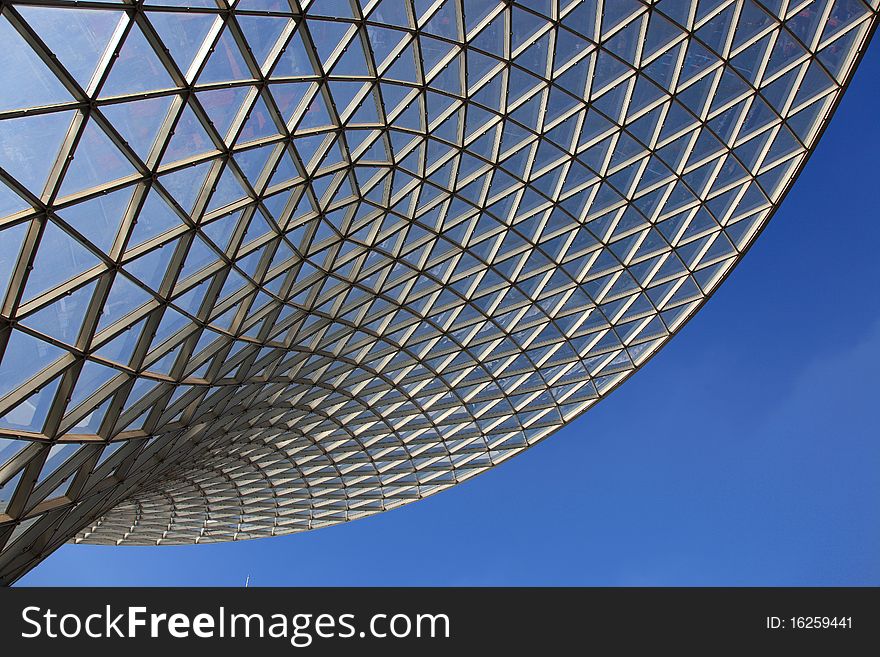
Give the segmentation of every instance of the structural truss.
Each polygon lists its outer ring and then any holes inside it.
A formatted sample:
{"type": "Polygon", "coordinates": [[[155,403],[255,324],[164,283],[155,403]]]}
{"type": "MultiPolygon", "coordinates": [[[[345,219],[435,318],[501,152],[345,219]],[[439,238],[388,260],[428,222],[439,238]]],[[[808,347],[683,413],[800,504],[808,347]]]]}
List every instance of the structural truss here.
{"type": "Polygon", "coordinates": [[[688,319],[728,273],[778,205],[820,135],[874,28],[878,0],[311,0],[3,0],[0,11],[0,581],[12,582],[61,543],[172,544],[254,538],[312,529],[384,511],[444,490],[519,453],[583,412],[639,367],[688,319]]]}

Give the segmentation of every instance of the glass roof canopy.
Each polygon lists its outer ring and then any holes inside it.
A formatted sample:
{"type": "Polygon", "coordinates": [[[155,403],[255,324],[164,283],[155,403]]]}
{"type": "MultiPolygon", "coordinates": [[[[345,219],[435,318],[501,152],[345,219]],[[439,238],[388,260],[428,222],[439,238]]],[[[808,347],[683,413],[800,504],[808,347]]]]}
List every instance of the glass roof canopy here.
{"type": "Polygon", "coordinates": [[[301,531],[381,512],[448,488],[522,451],[586,410],[641,365],[688,319],[728,273],[776,208],[827,121],[875,25],[878,0],[659,0],[436,0],[158,0],[146,3],[31,0],[2,4],[0,37],[0,580],[11,581],[62,542],[155,544],[231,540],[301,531]]]}

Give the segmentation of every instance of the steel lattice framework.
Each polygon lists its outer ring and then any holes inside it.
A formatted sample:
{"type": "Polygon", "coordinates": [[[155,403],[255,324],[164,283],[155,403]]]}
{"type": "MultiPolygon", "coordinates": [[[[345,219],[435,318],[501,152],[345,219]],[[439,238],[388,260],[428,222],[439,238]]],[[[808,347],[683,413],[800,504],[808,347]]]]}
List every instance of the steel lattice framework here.
{"type": "Polygon", "coordinates": [[[103,1],[26,0],[0,4],[0,579],[11,582],[62,543],[171,544],[253,538],[311,529],[384,511],[448,488],[517,454],[583,412],[645,362],[689,318],[731,269],[778,205],[820,135],[874,28],[879,0],[516,0],[129,0],[103,1]]]}

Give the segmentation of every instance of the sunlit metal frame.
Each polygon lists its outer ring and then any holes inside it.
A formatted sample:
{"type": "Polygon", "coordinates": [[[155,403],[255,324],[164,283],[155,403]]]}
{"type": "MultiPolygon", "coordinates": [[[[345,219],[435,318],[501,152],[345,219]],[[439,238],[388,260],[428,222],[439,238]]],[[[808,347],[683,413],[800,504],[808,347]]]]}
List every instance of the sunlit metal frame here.
{"type": "Polygon", "coordinates": [[[2,4],[7,58],[26,57],[47,76],[42,90],[0,89],[0,582],[13,582],[62,543],[171,544],[233,540],[302,531],[374,514],[444,490],[521,452],[585,411],[649,359],[719,286],[778,206],[823,131],[876,26],[878,0],[660,2],[452,0],[283,0],[115,2],[22,1],[2,4]],[[146,102],[154,110],[146,138],[129,119],[146,102]],[[57,138],[26,139],[42,120],[60,127],[57,138]],[[61,100],[16,106],[17,99],[52,92],[61,100]],[[93,61],[69,46],[88,32],[93,61]],[[167,86],[142,89],[150,75],[167,78],[167,86]],[[94,231],[98,215],[115,226],[112,233],[94,231]],[[124,198],[115,215],[106,209],[109,198],[124,198]]]}

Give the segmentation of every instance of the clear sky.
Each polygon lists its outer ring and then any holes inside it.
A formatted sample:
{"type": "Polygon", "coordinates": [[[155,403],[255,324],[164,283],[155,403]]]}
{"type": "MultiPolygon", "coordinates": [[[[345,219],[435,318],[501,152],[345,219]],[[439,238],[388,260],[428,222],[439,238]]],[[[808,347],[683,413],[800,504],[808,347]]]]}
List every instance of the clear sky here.
{"type": "Polygon", "coordinates": [[[783,205],[748,255],[696,317],[645,367],[603,402],[535,448],[464,484],[419,503],[356,522],[304,534],[235,543],[178,547],[123,548],[66,545],[23,579],[19,585],[243,585],[246,579],[261,585],[880,585],[880,433],[877,416],[880,381],[880,126],[880,36],[874,40],[821,143],[783,205]]]}

